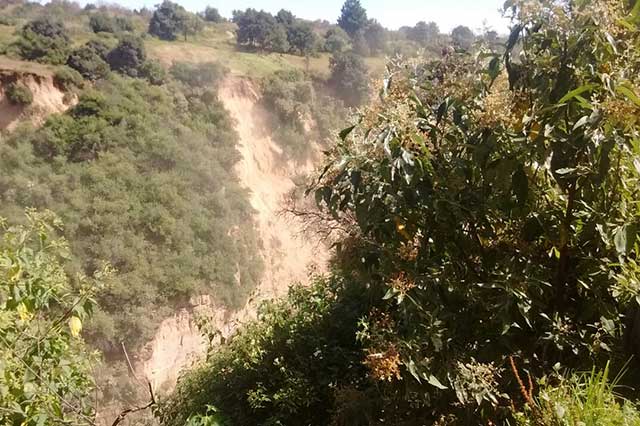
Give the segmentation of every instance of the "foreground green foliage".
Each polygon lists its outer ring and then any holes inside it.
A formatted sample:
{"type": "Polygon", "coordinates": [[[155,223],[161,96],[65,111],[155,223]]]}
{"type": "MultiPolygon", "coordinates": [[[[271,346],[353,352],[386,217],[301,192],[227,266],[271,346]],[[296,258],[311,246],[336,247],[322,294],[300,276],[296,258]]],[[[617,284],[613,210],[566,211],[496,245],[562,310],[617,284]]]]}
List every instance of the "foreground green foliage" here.
{"type": "MultiPolygon", "coordinates": [[[[81,277],[72,284],[63,267],[68,255],[67,243],[55,236],[60,230],[60,222],[53,214],[28,211],[25,226],[9,225],[5,219],[0,218],[0,346],[3,350],[0,365],[0,424],[29,426],[61,424],[93,424],[91,401],[91,364],[97,357],[89,352],[79,334],[83,323],[91,313],[95,303],[93,298],[98,282],[81,277]]],[[[100,275],[108,270],[95,271],[100,275]]]]}
{"type": "MultiPolygon", "coordinates": [[[[582,370],[625,362],[631,354],[622,342],[638,340],[639,273],[640,127],[639,35],[626,1],[507,1],[507,13],[513,14],[513,30],[503,52],[447,53],[438,61],[392,62],[377,101],[362,110],[353,127],[345,129],[311,189],[329,228],[339,230],[333,282],[345,281],[357,291],[351,303],[374,301],[357,321],[349,315],[332,319],[352,336],[331,338],[327,343],[338,355],[335,368],[324,367],[322,377],[317,377],[313,355],[305,356],[306,370],[254,390],[254,386],[289,371],[291,354],[306,354],[306,343],[326,334],[304,329],[305,340],[261,341],[259,336],[272,328],[274,319],[266,318],[245,330],[254,340],[234,340],[193,374],[185,376],[163,420],[172,426],[213,404],[231,424],[357,424],[503,424],[514,421],[514,412],[531,405],[532,394],[522,392],[522,380],[509,371],[512,358],[533,378],[549,376],[559,368],[582,370]],[[264,369],[258,377],[246,372],[257,364],[264,369]]],[[[313,317],[313,307],[299,306],[308,310],[286,316],[277,327],[296,337],[298,317],[313,317]]],[[[601,405],[615,413],[617,403],[609,396],[601,405]]]]}
{"type": "Polygon", "coordinates": [[[608,365],[603,371],[592,370],[589,374],[575,374],[567,378],[561,377],[560,382],[553,386],[545,385],[540,391],[539,395],[528,408],[526,413],[520,413],[517,417],[518,424],[525,426],[531,425],[552,426],[610,426],[614,425],[635,426],[640,425],[640,412],[635,404],[617,395],[617,377],[612,381],[609,376],[609,370],[608,365]]]}
{"type": "Polygon", "coordinates": [[[92,341],[107,352],[119,352],[119,342],[124,341],[131,347],[148,339],[158,321],[169,313],[173,305],[187,302],[190,296],[205,293],[230,306],[239,306],[256,283],[262,265],[256,254],[256,238],[245,191],[235,182],[233,167],[238,158],[232,123],[214,94],[188,91],[178,84],[160,87],[151,86],[144,81],[112,75],[81,95],[78,104],[64,115],[53,116],[39,129],[22,128],[0,143],[0,212],[15,220],[25,206],[44,207],[57,211],[66,224],[65,234],[71,245],[74,269],[90,275],[106,260],[117,270],[114,282],[98,294],[100,307],[89,331],[92,341]]]}
{"type": "MultiPolygon", "coordinates": [[[[179,426],[187,424],[187,419],[198,414],[206,415],[207,405],[216,407],[220,418],[230,425],[263,424],[275,425],[328,424],[330,414],[334,409],[334,391],[353,392],[364,376],[366,370],[360,361],[361,345],[354,339],[358,319],[367,313],[371,307],[369,299],[362,297],[362,286],[335,278],[318,278],[310,288],[293,288],[285,301],[269,302],[262,306],[258,321],[248,325],[220,350],[212,353],[206,363],[198,367],[182,382],[173,396],[159,412],[164,424],[179,426]]],[[[357,415],[367,417],[368,413],[364,412],[357,415]]]]}

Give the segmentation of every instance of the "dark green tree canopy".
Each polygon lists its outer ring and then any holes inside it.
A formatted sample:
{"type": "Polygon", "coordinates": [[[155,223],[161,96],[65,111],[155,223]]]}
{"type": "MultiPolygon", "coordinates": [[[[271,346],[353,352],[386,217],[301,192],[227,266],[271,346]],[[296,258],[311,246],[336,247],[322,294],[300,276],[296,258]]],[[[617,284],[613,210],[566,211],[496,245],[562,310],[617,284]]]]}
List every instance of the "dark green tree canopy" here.
{"type": "Polygon", "coordinates": [[[387,37],[387,31],[380,23],[375,20],[370,20],[367,24],[363,31],[363,35],[369,49],[369,53],[373,55],[377,55],[385,50],[387,37]]]}
{"type": "Polygon", "coordinates": [[[184,33],[187,26],[189,17],[187,11],[181,6],[168,0],[164,0],[161,4],[157,6],[150,21],[148,32],[163,40],[167,40],[171,41],[176,40],[178,36],[184,33]]]}
{"type": "Polygon", "coordinates": [[[202,14],[204,20],[209,21],[207,22],[219,23],[224,21],[224,19],[219,12],[218,9],[213,7],[207,6],[202,14]]]}
{"type": "Polygon", "coordinates": [[[465,26],[457,26],[452,30],[451,35],[452,40],[454,47],[464,50],[470,50],[475,40],[475,36],[472,30],[465,26]]]}
{"type": "Polygon", "coordinates": [[[15,45],[19,53],[24,59],[33,60],[55,64],[63,64],[66,60],[69,49],[71,44],[69,36],[67,31],[62,23],[49,17],[45,17],[31,21],[24,25],[20,31],[20,36],[15,45]]]}
{"type": "Polygon", "coordinates": [[[318,38],[310,23],[298,20],[287,26],[287,40],[292,51],[300,55],[307,56],[317,50],[318,44],[318,38]]]}
{"type": "Polygon", "coordinates": [[[438,39],[440,32],[438,25],[434,22],[428,22],[420,21],[412,28],[410,28],[407,35],[410,39],[422,44],[432,43],[438,39]]]}
{"type": "Polygon", "coordinates": [[[342,53],[350,48],[350,40],[349,36],[342,28],[338,27],[334,27],[329,29],[326,33],[324,37],[324,46],[325,50],[331,53],[342,53]]]}
{"type": "Polygon", "coordinates": [[[296,21],[296,17],[294,16],[292,12],[284,9],[281,9],[276,15],[275,17],[278,23],[282,24],[286,27],[290,26],[296,21]]]}
{"type": "Polygon", "coordinates": [[[356,106],[363,102],[368,96],[369,87],[368,76],[368,71],[366,65],[360,56],[352,52],[347,52],[335,54],[331,57],[330,62],[331,75],[328,83],[334,87],[338,96],[349,106],[356,106]]]}
{"type": "Polygon", "coordinates": [[[341,9],[341,15],[338,19],[338,25],[348,33],[352,37],[357,33],[363,31],[368,22],[366,10],[362,7],[359,0],[346,0],[341,9]]]}
{"type": "Polygon", "coordinates": [[[72,51],[67,60],[67,65],[80,73],[85,79],[96,80],[105,77],[109,71],[109,66],[101,55],[103,53],[100,48],[89,44],[84,45],[72,51]]]}
{"type": "Polygon", "coordinates": [[[146,60],[146,50],[143,42],[139,37],[131,36],[123,37],[118,44],[107,56],[107,62],[113,70],[132,77],[135,77],[139,75],[139,71],[146,60]]]}

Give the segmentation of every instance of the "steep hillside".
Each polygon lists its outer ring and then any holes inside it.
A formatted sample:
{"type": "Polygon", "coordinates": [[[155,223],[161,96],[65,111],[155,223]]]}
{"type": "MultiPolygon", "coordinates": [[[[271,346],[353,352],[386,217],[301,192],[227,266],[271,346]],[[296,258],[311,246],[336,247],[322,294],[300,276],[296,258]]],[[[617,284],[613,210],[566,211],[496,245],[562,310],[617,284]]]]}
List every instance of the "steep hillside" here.
{"type": "Polygon", "coordinates": [[[77,99],[74,95],[68,94],[55,82],[52,72],[46,67],[21,61],[12,60],[0,56],[0,130],[12,131],[20,122],[29,121],[40,125],[48,115],[65,111],[75,103],[77,99]],[[10,84],[18,83],[28,89],[33,94],[33,102],[27,106],[12,104],[7,95],[7,90],[10,84]]]}
{"type": "Polygon", "coordinates": [[[197,325],[198,318],[208,318],[210,329],[217,330],[223,338],[229,337],[239,324],[255,317],[256,309],[260,301],[284,295],[291,283],[306,283],[310,272],[325,270],[328,251],[318,239],[301,236],[301,226],[292,218],[281,214],[283,198],[295,187],[293,179],[296,175],[311,171],[315,165],[312,158],[304,165],[283,162],[280,157],[281,149],[269,136],[265,122],[265,115],[260,106],[258,88],[249,79],[229,77],[220,86],[219,97],[235,122],[235,128],[239,136],[238,149],[242,158],[235,167],[241,185],[250,190],[250,202],[256,213],[257,226],[261,242],[260,250],[265,266],[263,276],[253,295],[241,310],[230,310],[222,305],[213,295],[192,299],[189,307],[182,309],[162,322],[154,337],[140,354],[141,361],[139,367],[156,389],[167,390],[173,388],[181,370],[202,356],[206,349],[206,341],[197,325]]]}

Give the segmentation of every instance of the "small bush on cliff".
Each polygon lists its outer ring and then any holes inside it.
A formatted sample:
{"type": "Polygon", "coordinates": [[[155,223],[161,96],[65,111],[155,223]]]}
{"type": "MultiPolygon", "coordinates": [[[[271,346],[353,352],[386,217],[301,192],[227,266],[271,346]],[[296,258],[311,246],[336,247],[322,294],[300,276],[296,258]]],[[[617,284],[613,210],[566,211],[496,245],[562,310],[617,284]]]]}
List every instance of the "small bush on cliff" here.
{"type": "Polygon", "coordinates": [[[67,65],[81,74],[85,78],[89,80],[94,81],[105,77],[109,71],[109,66],[101,56],[101,51],[95,46],[86,44],[71,52],[67,60],[67,65]]]}
{"type": "Polygon", "coordinates": [[[66,66],[62,66],[57,69],[54,74],[54,81],[65,90],[71,90],[81,88],[84,84],[83,76],[78,72],[71,68],[66,66]]]}
{"type": "Polygon", "coordinates": [[[14,45],[18,52],[24,59],[55,64],[62,64],[66,61],[71,43],[71,41],[65,28],[62,23],[51,18],[46,17],[31,21],[22,27],[20,31],[20,36],[14,45]]]}
{"type": "Polygon", "coordinates": [[[5,92],[6,96],[11,103],[15,105],[25,106],[30,105],[33,101],[33,95],[30,89],[26,86],[19,83],[15,82],[8,85],[5,92]]]}

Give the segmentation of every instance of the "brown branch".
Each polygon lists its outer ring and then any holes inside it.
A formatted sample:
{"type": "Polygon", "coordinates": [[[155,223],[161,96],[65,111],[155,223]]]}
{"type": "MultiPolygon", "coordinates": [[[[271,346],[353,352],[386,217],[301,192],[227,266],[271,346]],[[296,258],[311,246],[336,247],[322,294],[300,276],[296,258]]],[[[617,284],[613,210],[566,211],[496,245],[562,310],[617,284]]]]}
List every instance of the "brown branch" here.
{"type": "Polygon", "coordinates": [[[136,407],[123,410],[114,421],[111,426],[116,426],[122,422],[126,417],[127,415],[142,411],[147,409],[153,406],[157,403],[154,395],[151,383],[147,381],[149,393],[151,399],[149,403],[143,406],[136,407]]]}
{"type": "MultiPolygon", "coordinates": [[[[153,390],[151,382],[147,379],[147,384],[148,390],[150,397],[150,401],[145,405],[126,409],[121,412],[111,425],[116,426],[122,422],[128,415],[148,409],[157,404],[153,390]]],[[[122,349],[124,353],[131,375],[137,380],[135,381],[141,382],[135,373],[127,351],[124,342],[121,342],[122,349]]]]}

